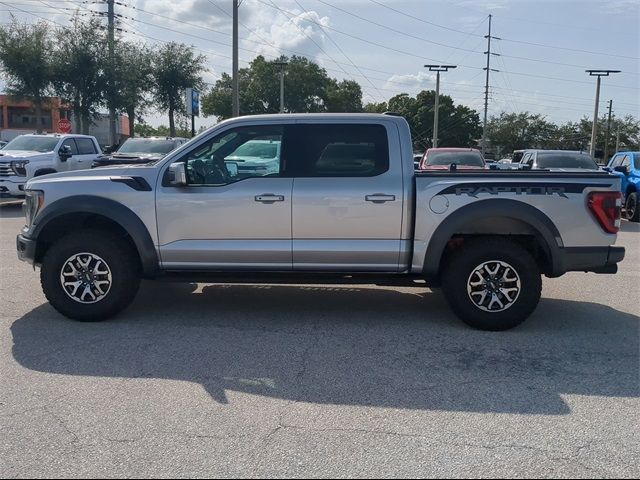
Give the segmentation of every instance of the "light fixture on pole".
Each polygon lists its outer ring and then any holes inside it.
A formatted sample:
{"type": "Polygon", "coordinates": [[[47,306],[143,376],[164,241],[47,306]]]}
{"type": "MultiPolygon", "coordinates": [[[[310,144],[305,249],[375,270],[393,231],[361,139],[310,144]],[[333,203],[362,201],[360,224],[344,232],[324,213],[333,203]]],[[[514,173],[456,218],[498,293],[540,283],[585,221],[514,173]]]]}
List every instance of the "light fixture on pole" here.
{"type": "Polygon", "coordinates": [[[440,72],[446,72],[450,69],[454,69],[458,66],[452,65],[424,65],[424,67],[429,69],[429,71],[437,73],[436,78],[436,91],[434,111],[434,121],[432,147],[436,149],[438,142],[438,124],[439,102],[439,94],[440,76],[440,72]]]}
{"type": "Polygon", "coordinates": [[[595,155],[597,132],[597,128],[598,114],[600,91],[601,81],[601,77],[608,76],[612,73],[620,73],[620,70],[614,70],[600,69],[598,70],[584,70],[591,76],[596,76],[597,78],[596,94],[595,103],[592,131],[590,153],[591,157],[595,159],[595,155]]]}
{"type": "Polygon", "coordinates": [[[285,69],[289,62],[283,61],[275,61],[274,64],[280,67],[280,74],[279,72],[280,80],[280,106],[279,113],[284,113],[284,81],[285,69]]]}

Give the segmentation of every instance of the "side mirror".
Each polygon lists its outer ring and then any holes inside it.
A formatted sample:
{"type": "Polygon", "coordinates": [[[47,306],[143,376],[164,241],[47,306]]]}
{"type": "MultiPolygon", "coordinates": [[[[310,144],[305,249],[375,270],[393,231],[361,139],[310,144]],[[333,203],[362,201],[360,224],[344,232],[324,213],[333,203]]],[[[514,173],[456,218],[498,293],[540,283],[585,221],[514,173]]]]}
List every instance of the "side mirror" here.
{"type": "Polygon", "coordinates": [[[225,162],[226,167],[230,177],[237,177],[239,172],[238,167],[238,163],[236,162],[225,162]]]}
{"type": "Polygon", "coordinates": [[[625,175],[629,173],[629,170],[627,166],[620,165],[613,167],[614,171],[625,174],[625,175]]]}
{"type": "Polygon", "coordinates": [[[179,187],[188,185],[186,172],[186,168],[185,163],[181,162],[177,162],[170,165],[169,170],[169,181],[171,186],[179,187]]]}
{"type": "Polygon", "coordinates": [[[60,160],[64,162],[68,160],[68,158],[72,157],[72,153],[71,148],[69,145],[64,145],[59,149],[58,153],[60,160]]]}

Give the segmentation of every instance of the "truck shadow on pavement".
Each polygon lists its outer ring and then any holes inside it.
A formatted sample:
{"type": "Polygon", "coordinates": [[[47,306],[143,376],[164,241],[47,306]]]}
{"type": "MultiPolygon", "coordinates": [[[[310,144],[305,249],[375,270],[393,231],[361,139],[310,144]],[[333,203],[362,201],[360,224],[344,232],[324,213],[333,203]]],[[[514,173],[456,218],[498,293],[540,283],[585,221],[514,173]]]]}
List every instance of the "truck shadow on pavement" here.
{"type": "Polygon", "coordinates": [[[96,324],[78,323],[65,319],[45,303],[12,324],[13,355],[21,365],[34,371],[68,375],[181,380],[201,384],[216,402],[227,403],[226,391],[237,391],[301,402],[408,409],[565,415],[571,411],[562,395],[639,397],[639,317],[598,304],[545,298],[527,323],[514,330],[500,333],[479,332],[466,327],[452,315],[440,294],[425,290],[357,287],[210,285],[198,290],[195,284],[145,283],[132,307],[113,320],[96,324]]]}

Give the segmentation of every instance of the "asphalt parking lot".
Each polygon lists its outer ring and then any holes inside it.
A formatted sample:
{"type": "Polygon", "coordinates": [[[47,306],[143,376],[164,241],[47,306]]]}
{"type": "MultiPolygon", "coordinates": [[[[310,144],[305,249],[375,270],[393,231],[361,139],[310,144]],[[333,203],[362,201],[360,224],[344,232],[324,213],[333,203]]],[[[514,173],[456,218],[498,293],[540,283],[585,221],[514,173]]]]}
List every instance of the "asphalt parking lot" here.
{"type": "Polygon", "coordinates": [[[144,283],[134,305],[114,320],[96,324],[81,324],[63,318],[46,303],[39,284],[39,273],[15,258],[15,236],[24,222],[19,207],[5,206],[0,209],[0,477],[184,477],[188,476],[421,477],[640,477],[640,225],[625,222],[618,241],[628,252],[617,276],[571,273],[557,280],[544,279],[542,304],[526,323],[511,332],[492,333],[470,330],[453,316],[439,293],[417,288],[223,285],[144,283]]]}

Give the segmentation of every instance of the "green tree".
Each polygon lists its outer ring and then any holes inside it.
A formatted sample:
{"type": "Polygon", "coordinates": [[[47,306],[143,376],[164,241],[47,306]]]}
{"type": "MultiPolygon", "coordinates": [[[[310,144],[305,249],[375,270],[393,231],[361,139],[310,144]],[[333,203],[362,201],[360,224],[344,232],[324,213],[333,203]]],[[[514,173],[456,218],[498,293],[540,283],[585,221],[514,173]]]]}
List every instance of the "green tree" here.
{"type": "Polygon", "coordinates": [[[543,115],[537,114],[533,114],[529,112],[511,113],[502,112],[500,115],[491,117],[487,125],[488,133],[488,138],[493,148],[505,152],[510,152],[517,149],[536,148],[549,148],[551,140],[558,138],[558,127],[554,124],[547,121],[543,115]]]}
{"type": "MultiPolygon", "coordinates": [[[[29,25],[19,23],[15,18],[8,26],[0,26],[0,70],[4,74],[7,81],[7,92],[11,95],[21,98],[28,98],[33,102],[37,119],[41,117],[45,98],[51,89],[52,81],[52,67],[50,54],[52,49],[51,33],[47,23],[43,22],[29,25]]],[[[36,130],[41,131],[40,123],[36,130]]]]}
{"type": "MultiPolygon", "coordinates": [[[[631,115],[627,115],[623,117],[612,117],[609,134],[608,143],[608,158],[615,152],[616,138],[619,131],[621,149],[636,149],[640,147],[640,122],[631,115]]],[[[603,115],[598,121],[596,144],[596,157],[605,161],[609,159],[603,159],[606,137],[606,132],[607,116],[603,115]]],[[[592,119],[584,116],[580,121],[575,124],[575,127],[584,140],[583,149],[589,148],[590,144],[592,129],[592,119]]]]}
{"type": "MultiPolygon", "coordinates": [[[[286,112],[355,112],[362,111],[362,91],[357,82],[347,80],[339,81],[329,77],[324,69],[306,58],[298,55],[290,58],[282,57],[276,61],[288,61],[284,82],[285,88],[284,106],[286,112]]],[[[258,56],[245,68],[239,70],[240,99],[240,113],[244,115],[271,113],[279,113],[280,103],[280,67],[273,61],[267,61],[263,56],[258,56]]],[[[211,90],[202,97],[202,111],[205,116],[215,116],[219,119],[229,118],[231,114],[232,90],[232,77],[224,72],[211,90]]]]}
{"type": "Polygon", "coordinates": [[[135,123],[150,105],[149,95],[152,91],[153,85],[152,53],[148,48],[129,42],[120,41],[115,44],[113,65],[105,70],[108,76],[106,84],[113,88],[113,94],[106,98],[112,98],[116,111],[125,112],[129,118],[129,136],[133,136],[135,131],[135,123]]]}
{"type": "Polygon", "coordinates": [[[88,134],[93,116],[97,113],[98,107],[104,100],[106,81],[105,71],[107,42],[105,30],[98,19],[83,21],[78,17],[74,17],[70,26],[59,28],[56,32],[57,48],[49,53],[53,60],[54,84],[56,92],[65,100],[71,104],[76,122],[76,130],[84,134],[88,134]]]}
{"type": "Polygon", "coordinates": [[[204,63],[206,59],[203,55],[197,55],[192,47],[172,42],[163,46],[153,55],[153,73],[154,87],[153,96],[158,108],[168,111],[170,136],[176,136],[175,117],[176,113],[185,113],[185,89],[192,87],[201,89],[203,85],[202,73],[205,69],[204,63]]]}
{"type": "MultiPolygon", "coordinates": [[[[432,145],[435,99],[435,92],[430,90],[423,90],[414,97],[404,93],[392,97],[389,101],[365,106],[365,111],[379,113],[389,110],[402,115],[410,125],[415,149],[422,150],[432,145]]],[[[438,147],[468,147],[475,146],[477,138],[481,135],[479,113],[463,105],[455,105],[452,98],[446,95],[440,95],[439,104],[438,147]]]]}

